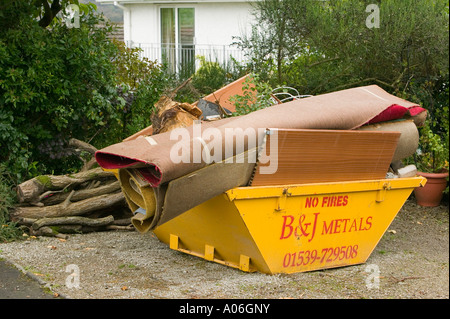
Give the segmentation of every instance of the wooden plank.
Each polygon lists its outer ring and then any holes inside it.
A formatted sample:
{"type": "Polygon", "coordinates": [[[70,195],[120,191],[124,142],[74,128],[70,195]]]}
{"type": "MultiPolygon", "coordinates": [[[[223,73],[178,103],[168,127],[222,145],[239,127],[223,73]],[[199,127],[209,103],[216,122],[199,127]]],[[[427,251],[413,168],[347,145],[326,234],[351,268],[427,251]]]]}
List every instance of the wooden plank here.
{"type": "Polygon", "coordinates": [[[253,186],[318,183],[323,182],[355,181],[360,180],[380,179],[384,178],[388,170],[401,133],[395,132],[340,130],[271,129],[267,137],[267,142],[263,150],[251,184],[253,186]],[[274,174],[263,174],[260,169],[270,165],[278,165],[274,174]],[[272,143],[278,143],[276,148],[277,152],[270,153],[272,143]]]}
{"type": "Polygon", "coordinates": [[[236,111],[235,105],[229,100],[231,96],[239,95],[243,95],[243,87],[244,83],[248,76],[248,74],[231,83],[206,96],[202,99],[221,105],[220,106],[227,109],[232,112],[236,111]]]}

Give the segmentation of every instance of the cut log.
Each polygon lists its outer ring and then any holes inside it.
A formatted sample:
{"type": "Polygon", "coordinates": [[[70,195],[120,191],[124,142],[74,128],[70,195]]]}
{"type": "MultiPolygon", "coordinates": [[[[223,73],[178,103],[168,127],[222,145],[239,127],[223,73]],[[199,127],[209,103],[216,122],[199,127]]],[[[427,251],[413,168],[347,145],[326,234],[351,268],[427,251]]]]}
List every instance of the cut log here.
{"type": "MultiPolygon", "coordinates": [[[[119,181],[115,181],[115,182],[94,188],[86,189],[82,189],[75,191],[71,198],[71,201],[74,202],[82,200],[101,195],[113,193],[120,190],[120,185],[119,181]]],[[[50,193],[51,196],[41,200],[46,205],[54,205],[63,202],[69,195],[69,193],[60,193],[52,194],[50,193]]]]}
{"type": "Polygon", "coordinates": [[[59,232],[49,227],[45,226],[36,231],[32,230],[30,231],[30,235],[35,236],[42,236],[55,237],[65,239],[69,238],[68,237],[67,235],[59,233],[59,232]]]}
{"type": "Polygon", "coordinates": [[[60,204],[56,205],[40,207],[16,207],[11,214],[11,219],[14,221],[24,218],[34,218],[55,217],[78,216],[98,210],[110,208],[117,205],[125,205],[125,200],[122,191],[117,193],[101,195],[72,203],[64,202],[60,204]]]}
{"type": "Polygon", "coordinates": [[[109,226],[103,226],[95,227],[80,225],[56,225],[54,226],[44,226],[38,229],[39,230],[30,229],[30,235],[37,236],[44,236],[62,238],[66,239],[69,237],[65,234],[77,234],[94,232],[104,230],[109,226]]]}
{"type": "Polygon", "coordinates": [[[83,167],[81,168],[80,172],[84,172],[89,170],[93,168],[95,165],[99,165],[98,164],[94,156],[93,158],[92,158],[88,161],[84,163],[83,167]]]}
{"type": "Polygon", "coordinates": [[[121,230],[130,231],[134,231],[137,229],[131,224],[129,225],[122,226],[120,225],[107,225],[105,228],[105,230],[121,230]]]}
{"type": "Polygon", "coordinates": [[[22,225],[32,226],[31,225],[38,219],[32,218],[20,218],[20,219],[15,222],[17,222],[22,225]]]}
{"type": "Polygon", "coordinates": [[[35,230],[45,226],[64,225],[79,225],[95,227],[110,225],[114,222],[114,216],[110,215],[103,218],[98,218],[94,219],[85,217],[75,216],[62,217],[46,218],[42,218],[37,220],[32,224],[32,228],[35,230]]]}
{"type": "Polygon", "coordinates": [[[69,175],[42,175],[26,181],[18,185],[16,190],[18,199],[20,203],[25,202],[37,202],[40,194],[46,191],[53,190],[62,190],[70,186],[74,186],[79,185],[87,181],[95,179],[102,179],[114,177],[113,173],[109,171],[105,171],[99,167],[87,171],[69,175]]]}
{"type": "Polygon", "coordinates": [[[197,121],[203,112],[196,106],[188,103],[182,103],[176,102],[166,96],[162,96],[158,102],[155,105],[156,112],[151,117],[153,132],[155,134],[166,132],[178,127],[186,127],[191,125],[196,119],[197,121]]]}
{"type": "Polygon", "coordinates": [[[36,177],[36,178],[31,179],[24,182],[17,186],[16,190],[19,203],[22,203],[26,201],[31,202],[36,201],[40,194],[41,194],[46,190],[46,186],[36,177]]]}

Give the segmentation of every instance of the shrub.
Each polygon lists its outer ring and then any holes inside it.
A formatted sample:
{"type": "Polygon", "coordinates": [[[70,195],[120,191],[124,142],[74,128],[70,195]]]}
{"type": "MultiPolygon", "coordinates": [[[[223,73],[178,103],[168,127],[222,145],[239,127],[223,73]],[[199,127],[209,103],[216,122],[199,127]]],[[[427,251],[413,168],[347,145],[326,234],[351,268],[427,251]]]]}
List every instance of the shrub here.
{"type": "MultiPolygon", "coordinates": [[[[100,28],[95,26],[103,19],[94,13],[93,8],[81,17],[80,28],[68,28],[65,24],[56,22],[49,28],[41,28],[31,14],[17,13],[14,6],[5,8],[4,15],[9,16],[19,15],[16,23],[0,31],[0,161],[5,163],[8,170],[14,174],[13,178],[18,182],[44,171],[63,172],[82,164],[73,157],[65,157],[59,156],[66,145],[61,145],[57,152],[48,153],[47,145],[55,145],[56,141],[64,141],[71,137],[88,141],[102,128],[107,129],[106,124],[119,121],[119,112],[125,101],[117,95],[115,82],[116,70],[110,60],[117,50],[107,37],[110,27],[100,28]]],[[[93,142],[108,143],[107,138],[98,138],[93,142]]]]}
{"type": "MultiPolygon", "coordinates": [[[[118,50],[113,59],[113,63],[117,70],[116,80],[119,85],[118,91],[120,97],[124,99],[124,103],[121,109],[119,128],[115,130],[116,140],[120,140],[150,125],[150,117],[154,109],[154,105],[159,99],[161,95],[170,82],[170,77],[162,65],[156,62],[140,56],[142,49],[126,47],[124,42],[113,40],[118,50]]],[[[110,135],[115,132],[111,129],[110,135]]]]}
{"type": "Polygon", "coordinates": [[[206,95],[222,87],[226,82],[226,72],[224,68],[222,68],[218,62],[208,61],[202,55],[197,57],[200,61],[200,66],[193,76],[192,79],[192,83],[197,90],[206,95]]]}

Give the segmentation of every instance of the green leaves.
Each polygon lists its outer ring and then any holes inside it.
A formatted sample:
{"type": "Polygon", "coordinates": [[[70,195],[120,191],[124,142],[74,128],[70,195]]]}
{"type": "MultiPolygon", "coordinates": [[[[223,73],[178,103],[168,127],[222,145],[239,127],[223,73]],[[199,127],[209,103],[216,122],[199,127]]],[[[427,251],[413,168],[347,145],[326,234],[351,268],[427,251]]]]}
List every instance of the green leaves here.
{"type": "Polygon", "coordinates": [[[13,7],[7,7],[10,11],[4,12],[9,15],[21,15],[19,22],[11,28],[0,30],[0,161],[5,163],[19,177],[24,178],[28,173],[28,165],[37,160],[45,166],[50,165],[56,172],[64,170],[63,164],[52,163],[39,150],[39,145],[49,139],[62,135],[88,140],[117,113],[113,105],[118,97],[116,89],[116,69],[111,63],[111,58],[118,51],[108,38],[106,29],[97,27],[99,20],[92,10],[92,6],[88,5],[80,21],[80,28],[68,28],[62,23],[54,22],[51,30],[40,27],[31,15],[25,17],[13,7]]]}
{"type": "Polygon", "coordinates": [[[240,38],[238,42],[250,58],[252,70],[261,75],[275,87],[285,83],[306,94],[318,94],[359,85],[377,84],[390,91],[397,94],[404,91],[411,96],[416,88],[411,86],[412,80],[422,82],[426,79],[438,78],[441,70],[448,70],[449,35],[448,28],[448,1],[408,0],[403,1],[389,0],[373,3],[379,10],[379,28],[368,28],[366,20],[370,14],[366,11],[367,5],[372,3],[361,0],[329,1],[304,0],[263,0],[255,3],[255,23],[250,36],[240,38]]]}
{"type": "Polygon", "coordinates": [[[140,57],[141,49],[126,47],[124,43],[116,40],[112,40],[118,51],[112,57],[113,64],[117,71],[116,76],[116,82],[119,86],[113,89],[118,95],[110,106],[114,116],[107,122],[110,129],[110,136],[114,138],[118,141],[123,139],[150,125],[150,117],[154,107],[153,107],[168,84],[168,78],[161,65],[153,61],[140,57]]]}
{"type": "Polygon", "coordinates": [[[201,56],[196,57],[200,62],[200,66],[193,76],[192,79],[192,83],[196,89],[200,91],[204,96],[211,93],[225,85],[227,79],[226,76],[226,72],[224,68],[222,68],[218,62],[207,61],[205,57],[201,56]]]}
{"type": "Polygon", "coordinates": [[[230,101],[235,105],[236,109],[235,115],[244,115],[250,113],[259,109],[265,108],[272,105],[271,98],[272,89],[268,83],[261,81],[260,76],[256,74],[252,74],[246,78],[243,84],[242,90],[243,94],[230,97],[230,101]]]}

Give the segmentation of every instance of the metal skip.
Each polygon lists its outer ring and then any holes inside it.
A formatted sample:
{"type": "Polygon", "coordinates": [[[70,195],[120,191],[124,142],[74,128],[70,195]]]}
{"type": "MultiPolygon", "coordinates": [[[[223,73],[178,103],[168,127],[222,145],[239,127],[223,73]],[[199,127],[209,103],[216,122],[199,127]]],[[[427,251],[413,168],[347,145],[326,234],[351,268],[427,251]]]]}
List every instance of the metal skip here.
{"type": "Polygon", "coordinates": [[[368,258],[414,188],[426,184],[426,179],[420,177],[404,178],[364,181],[282,186],[237,187],[215,197],[154,229],[154,234],[173,249],[245,271],[257,271],[269,274],[302,272],[364,263],[368,258]]]}

